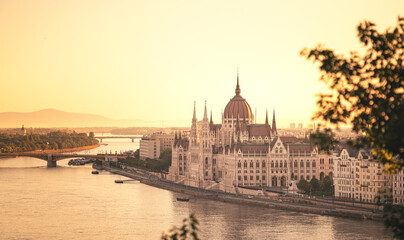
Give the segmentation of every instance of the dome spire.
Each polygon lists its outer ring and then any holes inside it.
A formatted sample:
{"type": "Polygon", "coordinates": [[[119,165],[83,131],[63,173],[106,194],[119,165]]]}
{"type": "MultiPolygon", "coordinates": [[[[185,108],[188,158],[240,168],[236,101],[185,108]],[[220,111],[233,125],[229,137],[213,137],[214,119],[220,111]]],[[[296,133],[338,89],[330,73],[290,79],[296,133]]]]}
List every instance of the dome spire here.
{"type": "Polygon", "coordinates": [[[241,91],[239,84],[239,71],[237,67],[237,83],[235,91],[236,95],[239,96],[241,91]]]}

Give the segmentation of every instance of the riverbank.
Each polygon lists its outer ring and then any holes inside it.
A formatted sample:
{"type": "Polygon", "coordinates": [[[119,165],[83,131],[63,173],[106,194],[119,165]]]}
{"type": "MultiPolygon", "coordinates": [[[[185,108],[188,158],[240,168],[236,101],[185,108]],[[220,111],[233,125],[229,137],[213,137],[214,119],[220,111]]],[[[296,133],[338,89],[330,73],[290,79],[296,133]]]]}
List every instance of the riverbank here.
{"type": "Polygon", "coordinates": [[[219,191],[202,189],[179,184],[160,178],[153,174],[143,170],[133,168],[127,169],[119,169],[105,166],[95,165],[93,167],[100,170],[105,170],[115,174],[138,180],[142,183],[159,188],[181,193],[191,196],[200,198],[204,198],[226,202],[259,206],[299,212],[333,216],[360,219],[368,219],[378,221],[382,221],[382,214],[372,212],[372,211],[357,207],[349,207],[331,204],[316,205],[314,204],[303,203],[298,199],[291,198],[287,199],[283,197],[276,200],[273,198],[262,196],[262,197],[240,194],[232,194],[219,191]]]}
{"type": "Polygon", "coordinates": [[[87,146],[72,148],[59,149],[53,150],[43,150],[35,151],[23,152],[26,153],[45,154],[58,153],[72,152],[88,150],[96,148],[100,146],[100,144],[97,144],[93,145],[87,146]]]}

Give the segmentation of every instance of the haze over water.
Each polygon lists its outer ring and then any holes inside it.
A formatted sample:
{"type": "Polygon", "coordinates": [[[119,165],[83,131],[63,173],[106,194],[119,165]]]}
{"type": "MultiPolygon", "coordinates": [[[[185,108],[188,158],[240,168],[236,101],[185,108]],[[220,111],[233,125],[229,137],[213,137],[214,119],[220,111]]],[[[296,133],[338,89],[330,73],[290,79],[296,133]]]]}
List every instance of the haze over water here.
{"type": "MultiPolygon", "coordinates": [[[[167,231],[174,225],[179,226],[183,218],[194,212],[200,223],[200,238],[205,239],[388,239],[382,223],[308,214],[258,207],[226,203],[204,199],[191,198],[190,202],[177,202],[176,199],[180,194],[156,188],[136,182],[126,182],[122,184],[115,184],[113,180],[125,178],[102,171],[97,175],[91,175],[92,166],[67,166],[68,160],[59,161],[57,168],[46,168],[46,161],[30,158],[15,158],[13,159],[0,159],[0,239],[159,239],[163,231],[167,231]]],[[[122,142],[122,139],[111,141],[105,146],[91,150],[91,154],[101,151],[123,151],[137,148],[139,143],[122,142]]]]}

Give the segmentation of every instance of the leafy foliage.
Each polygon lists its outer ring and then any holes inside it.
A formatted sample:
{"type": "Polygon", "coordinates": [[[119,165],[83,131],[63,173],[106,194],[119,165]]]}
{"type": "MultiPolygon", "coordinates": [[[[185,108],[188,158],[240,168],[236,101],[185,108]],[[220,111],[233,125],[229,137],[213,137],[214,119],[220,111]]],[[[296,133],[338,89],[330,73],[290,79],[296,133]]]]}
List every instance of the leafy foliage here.
{"type": "Polygon", "coordinates": [[[325,129],[321,132],[318,128],[315,132],[310,134],[310,140],[314,145],[319,146],[319,150],[327,152],[329,155],[335,148],[335,146],[339,141],[336,140],[334,134],[331,130],[332,129],[325,129]]]}
{"type": "Polygon", "coordinates": [[[195,217],[192,213],[189,217],[184,219],[183,221],[183,225],[179,228],[174,226],[169,232],[168,234],[164,233],[162,235],[161,239],[164,240],[184,240],[188,239],[199,240],[197,233],[198,230],[197,225],[199,224],[197,219],[195,217]]]}
{"type": "Polygon", "coordinates": [[[140,159],[136,153],[137,151],[135,153],[135,157],[128,157],[125,159],[119,159],[119,162],[127,165],[130,166],[144,169],[157,172],[165,171],[169,171],[168,170],[171,164],[172,149],[165,149],[160,155],[159,159],[148,159],[144,160],[140,159]]]}
{"type": "Polygon", "coordinates": [[[354,131],[363,135],[352,142],[355,147],[368,147],[374,150],[374,155],[385,165],[388,172],[395,172],[404,166],[404,96],[404,60],[404,18],[398,17],[398,25],[393,29],[387,29],[383,34],[377,31],[374,23],[367,21],[361,22],[357,28],[359,40],[367,50],[364,56],[359,56],[357,52],[352,52],[349,58],[337,54],[331,49],[327,49],[320,45],[311,50],[303,49],[300,54],[318,64],[321,72],[321,78],[329,87],[332,92],[325,94],[320,94],[317,103],[319,108],[314,118],[336,126],[343,124],[352,124],[354,131]]]}
{"type": "Polygon", "coordinates": [[[327,176],[321,181],[320,181],[314,177],[315,178],[312,178],[310,182],[306,181],[305,179],[301,179],[298,183],[297,185],[298,189],[307,194],[315,195],[319,196],[323,195],[330,196],[333,194],[333,182],[329,176],[327,176]]]}
{"type": "Polygon", "coordinates": [[[387,228],[391,228],[394,237],[398,239],[404,239],[404,206],[402,205],[394,205],[391,203],[389,203],[384,205],[383,212],[384,212],[383,217],[385,224],[387,228]]]}
{"type": "Polygon", "coordinates": [[[60,149],[80,147],[94,145],[98,143],[96,139],[88,136],[84,133],[70,133],[59,131],[43,134],[30,134],[25,136],[21,135],[0,134],[0,152],[4,153],[21,152],[41,150],[56,149],[60,149]]]}

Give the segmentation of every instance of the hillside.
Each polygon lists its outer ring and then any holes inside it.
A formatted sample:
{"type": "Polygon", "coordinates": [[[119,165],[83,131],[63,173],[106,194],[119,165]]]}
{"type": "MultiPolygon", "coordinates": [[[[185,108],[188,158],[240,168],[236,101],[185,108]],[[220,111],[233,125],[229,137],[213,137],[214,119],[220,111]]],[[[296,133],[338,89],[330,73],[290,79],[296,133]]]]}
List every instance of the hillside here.
{"type": "Polygon", "coordinates": [[[0,113],[0,128],[11,128],[20,127],[24,125],[28,127],[110,127],[114,126],[117,127],[135,126],[148,125],[153,125],[153,122],[136,120],[116,120],[93,114],[76,113],[66,112],[54,109],[47,109],[33,112],[6,112],[0,113]]]}

